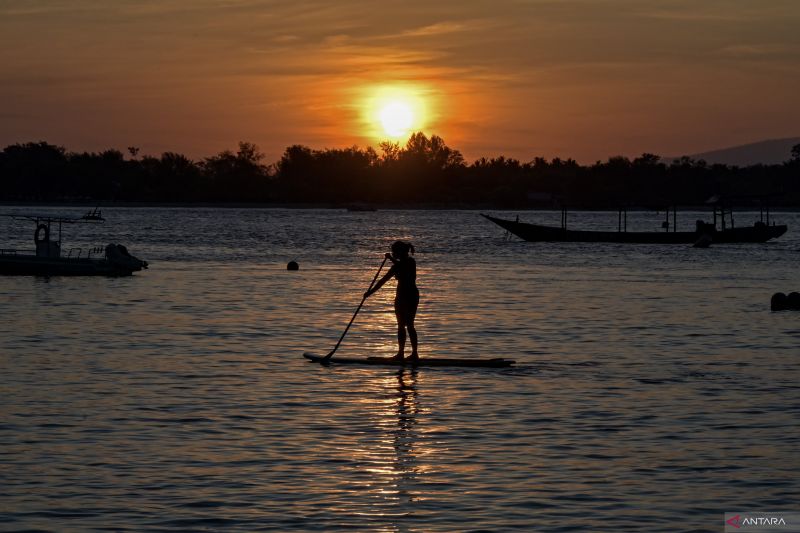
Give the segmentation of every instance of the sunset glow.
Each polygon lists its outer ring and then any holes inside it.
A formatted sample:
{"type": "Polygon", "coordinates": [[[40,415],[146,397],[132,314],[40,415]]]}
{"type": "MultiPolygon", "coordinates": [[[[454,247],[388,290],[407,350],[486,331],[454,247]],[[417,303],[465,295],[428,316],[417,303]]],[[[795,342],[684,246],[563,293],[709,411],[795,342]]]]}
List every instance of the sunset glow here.
{"type": "Polygon", "coordinates": [[[0,73],[0,145],[43,140],[77,151],[137,146],[143,155],[175,152],[199,159],[235,146],[238,141],[254,142],[272,160],[294,143],[315,147],[374,146],[385,139],[402,143],[414,131],[441,136],[469,160],[501,154],[527,160],[535,156],[573,158],[588,164],[615,155],[637,156],[644,152],[674,157],[763,140],[799,136],[800,108],[797,104],[800,4],[789,1],[757,3],[743,1],[688,3],[660,0],[648,2],[525,1],[505,4],[412,2],[365,9],[363,4],[346,0],[331,6],[251,0],[229,2],[164,0],[156,3],[40,0],[36,2],[0,2],[0,73]]]}

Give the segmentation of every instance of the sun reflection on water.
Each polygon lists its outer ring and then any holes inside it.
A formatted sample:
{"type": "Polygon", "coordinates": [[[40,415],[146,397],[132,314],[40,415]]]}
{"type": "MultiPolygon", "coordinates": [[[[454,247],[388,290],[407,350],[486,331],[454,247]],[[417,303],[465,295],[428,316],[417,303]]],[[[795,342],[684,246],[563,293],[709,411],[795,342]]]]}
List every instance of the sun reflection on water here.
{"type": "Polygon", "coordinates": [[[396,458],[394,466],[397,477],[398,499],[411,503],[419,497],[414,488],[414,482],[418,472],[416,456],[417,449],[421,442],[416,434],[417,416],[420,411],[417,387],[417,371],[401,369],[397,374],[397,389],[398,395],[395,410],[397,418],[397,426],[393,436],[393,444],[396,458]]]}
{"type": "Polygon", "coordinates": [[[353,451],[353,458],[365,474],[361,489],[371,493],[368,499],[381,501],[382,505],[375,506],[374,511],[381,516],[405,516],[413,513],[413,504],[424,499],[419,478],[429,470],[419,464],[420,457],[435,453],[430,440],[421,438],[420,425],[424,409],[420,402],[420,394],[418,385],[419,375],[417,370],[401,368],[397,372],[374,377],[366,388],[372,391],[382,391],[382,397],[363,398],[360,402],[371,426],[378,430],[373,439],[353,451]]]}

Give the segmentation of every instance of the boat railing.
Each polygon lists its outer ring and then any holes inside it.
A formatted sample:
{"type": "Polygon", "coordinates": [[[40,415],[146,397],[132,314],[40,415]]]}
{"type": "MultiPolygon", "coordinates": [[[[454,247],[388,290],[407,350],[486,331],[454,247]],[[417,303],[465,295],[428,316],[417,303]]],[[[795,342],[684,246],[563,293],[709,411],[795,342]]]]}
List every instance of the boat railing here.
{"type": "Polygon", "coordinates": [[[94,247],[90,249],[89,249],[87,253],[87,258],[91,258],[93,254],[102,254],[106,253],[104,247],[94,247]]]}
{"type": "MultiPolygon", "coordinates": [[[[83,256],[84,252],[82,248],[71,248],[67,254],[67,258],[72,258],[79,259],[83,256]]],[[[91,259],[93,255],[100,254],[104,254],[106,250],[102,247],[94,247],[86,250],[86,258],[91,259]]]]}
{"type": "Polygon", "coordinates": [[[0,255],[9,255],[16,256],[17,254],[17,250],[13,249],[0,249],[0,255]]]}

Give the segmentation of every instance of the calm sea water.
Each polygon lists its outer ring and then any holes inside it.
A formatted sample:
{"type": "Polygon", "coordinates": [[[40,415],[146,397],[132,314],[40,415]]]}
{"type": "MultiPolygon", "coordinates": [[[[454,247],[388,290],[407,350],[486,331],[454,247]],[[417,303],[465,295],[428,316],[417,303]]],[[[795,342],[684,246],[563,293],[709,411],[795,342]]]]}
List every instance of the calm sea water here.
{"type": "MultiPolygon", "coordinates": [[[[382,211],[361,214],[335,210],[105,209],[106,224],[65,226],[64,250],[120,241],[152,268],[125,279],[0,277],[0,530],[329,531],[722,531],[724,512],[800,511],[800,312],[770,312],[769,299],[774,292],[800,291],[800,214],[776,214],[791,230],[774,243],[694,249],[688,246],[523,243],[471,211],[382,211]],[[515,369],[422,369],[418,371],[314,365],[300,357],[304,351],[327,353],[338,339],[393,239],[415,242],[422,299],[418,320],[422,356],[509,357],[519,362],[515,369]],[[301,265],[297,273],[284,268],[293,258],[301,265]]],[[[391,286],[370,299],[337,353],[356,356],[391,355],[395,347],[391,286]]],[[[33,224],[1,219],[2,248],[32,248],[33,224]]],[[[616,213],[582,213],[571,216],[572,227],[616,228],[616,213]]],[[[630,229],[659,228],[663,213],[629,214],[630,229]]],[[[560,213],[521,213],[524,220],[558,224],[560,213]]],[[[699,213],[679,216],[680,228],[691,229],[699,213]]],[[[736,225],[751,225],[758,214],[739,213],[736,225]]],[[[80,213],[76,210],[40,208],[35,211],[80,213]]]]}

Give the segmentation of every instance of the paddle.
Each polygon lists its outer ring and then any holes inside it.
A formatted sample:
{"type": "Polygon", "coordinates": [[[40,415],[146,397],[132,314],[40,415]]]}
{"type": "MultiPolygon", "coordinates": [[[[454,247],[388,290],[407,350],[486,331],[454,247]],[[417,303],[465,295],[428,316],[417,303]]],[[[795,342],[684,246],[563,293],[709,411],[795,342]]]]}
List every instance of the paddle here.
{"type": "MultiPolygon", "coordinates": [[[[332,351],[319,361],[322,364],[326,364],[337,350],[360,310],[364,303],[367,297],[365,293],[362,299],[349,323],[338,341],[332,351]]],[[[388,258],[389,257],[385,257],[369,286],[368,291],[372,288],[388,258]]]]}

